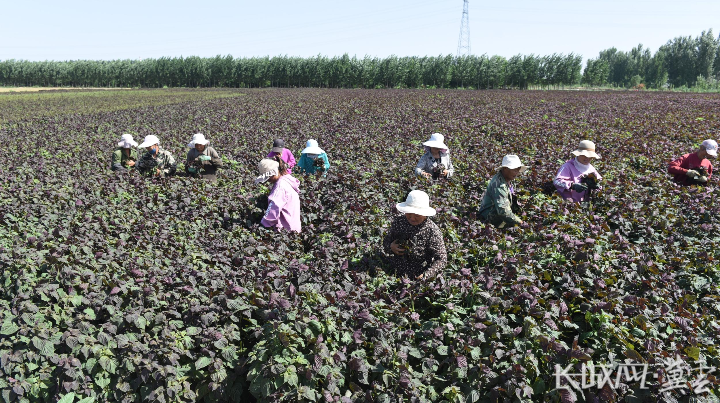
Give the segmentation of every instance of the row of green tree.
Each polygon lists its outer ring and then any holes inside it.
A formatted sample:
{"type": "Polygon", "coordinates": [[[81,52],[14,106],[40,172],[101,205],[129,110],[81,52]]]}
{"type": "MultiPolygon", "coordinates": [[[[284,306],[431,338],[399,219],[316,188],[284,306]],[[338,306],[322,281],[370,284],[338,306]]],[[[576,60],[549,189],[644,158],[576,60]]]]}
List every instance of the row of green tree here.
{"type": "Polygon", "coordinates": [[[632,87],[642,83],[651,88],[680,87],[691,87],[720,79],[720,37],[715,38],[711,29],[694,38],[689,37],[678,37],[669,41],[663,45],[653,54],[641,44],[628,52],[618,51],[615,47],[600,52],[598,58],[588,60],[583,75],[583,82],[592,85],[612,85],[624,87],[632,87]]]}
{"type": "Polygon", "coordinates": [[[508,59],[500,56],[453,56],[361,58],[347,56],[333,57],[320,56],[308,58],[282,56],[272,57],[234,58],[228,55],[211,58],[189,57],[101,61],[88,60],[35,62],[20,60],[0,60],[0,85],[9,86],[134,87],[323,87],[356,88],[414,88],[426,86],[441,88],[470,87],[480,89],[504,88],[555,87],[580,84],[632,87],[642,83],[651,88],[689,87],[708,82],[717,83],[720,78],[720,41],[710,30],[697,37],[679,37],[669,41],[653,54],[641,44],[627,53],[613,48],[602,51],[597,58],[588,60],[583,73],[581,55],[554,54],[549,56],[517,55],[508,59]]]}
{"type": "Polygon", "coordinates": [[[466,56],[457,58],[452,56],[418,57],[357,58],[346,55],[335,57],[318,56],[311,58],[287,57],[234,58],[230,56],[209,58],[187,57],[134,60],[93,61],[87,60],[34,62],[19,60],[0,61],[0,85],[13,86],[131,87],[329,87],[352,88],[415,88],[425,86],[441,88],[471,87],[476,88],[499,88],[508,86],[526,88],[530,85],[552,87],[575,84],[581,80],[582,56],[554,54],[549,56],[516,56],[509,59],[498,56],[466,56]]]}

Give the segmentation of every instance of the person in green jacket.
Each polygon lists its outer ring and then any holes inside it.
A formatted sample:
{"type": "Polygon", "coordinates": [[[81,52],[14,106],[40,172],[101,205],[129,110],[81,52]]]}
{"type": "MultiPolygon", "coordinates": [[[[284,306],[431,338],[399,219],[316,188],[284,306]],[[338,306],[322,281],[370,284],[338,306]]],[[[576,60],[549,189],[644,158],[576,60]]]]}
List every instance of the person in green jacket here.
{"type": "Polygon", "coordinates": [[[123,172],[133,169],[138,159],[138,155],[137,150],[132,148],[138,146],[138,142],[134,141],[132,135],[126,133],[121,136],[120,142],[118,142],[118,147],[113,151],[111,162],[111,170],[123,172]]]}
{"type": "Polygon", "coordinates": [[[306,148],[301,151],[301,156],[296,166],[297,171],[312,174],[319,172],[324,174],[329,170],[330,166],[327,154],[319,146],[317,140],[311,139],[306,142],[306,148]]]}
{"type": "Polygon", "coordinates": [[[521,173],[525,171],[529,167],[523,165],[517,155],[506,155],[503,159],[502,164],[497,174],[491,179],[483,196],[479,212],[479,216],[486,222],[500,228],[522,224],[523,222],[512,210],[514,194],[514,188],[510,183],[521,173]]]}

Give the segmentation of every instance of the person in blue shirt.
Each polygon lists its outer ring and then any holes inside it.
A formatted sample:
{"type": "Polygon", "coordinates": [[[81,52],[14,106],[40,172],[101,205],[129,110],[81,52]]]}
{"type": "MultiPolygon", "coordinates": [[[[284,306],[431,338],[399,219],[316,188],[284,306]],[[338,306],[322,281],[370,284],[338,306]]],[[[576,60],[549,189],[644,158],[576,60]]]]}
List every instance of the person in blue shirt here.
{"type": "Polygon", "coordinates": [[[301,156],[295,168],[300,172],[303,172],[311,174],[318,172],[325,174],[329,170],[330,166],[327,155],[318,145],[318,141],[311,139],[306,142],[306,148],[301,151],[301,156]]]}

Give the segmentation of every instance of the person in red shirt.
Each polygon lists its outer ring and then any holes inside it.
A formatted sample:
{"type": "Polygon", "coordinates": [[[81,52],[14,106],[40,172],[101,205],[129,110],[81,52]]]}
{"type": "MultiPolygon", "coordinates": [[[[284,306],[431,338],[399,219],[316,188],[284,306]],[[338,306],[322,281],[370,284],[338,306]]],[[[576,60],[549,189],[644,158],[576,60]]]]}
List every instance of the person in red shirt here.
{"type": "Polygon", "coordinates": [[[708,139],[703,141],[698,151],[694,153],[686,154],[675,160],[669,163],[668,172],[673,175],[676,182],[682,185],[700,184],[707,183],[711,176],[713,167],[709,159],[713,159],[717,156],[718,144],[715,140],[708,139]]]}

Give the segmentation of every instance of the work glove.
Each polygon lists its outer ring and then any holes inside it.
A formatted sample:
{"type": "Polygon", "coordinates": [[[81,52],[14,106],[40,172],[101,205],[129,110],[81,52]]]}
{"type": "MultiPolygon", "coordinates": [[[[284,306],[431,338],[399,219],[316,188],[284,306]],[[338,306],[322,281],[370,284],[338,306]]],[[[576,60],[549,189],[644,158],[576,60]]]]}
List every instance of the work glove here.
{"type": "Polygon", "coordinates": [[[689,170],[685,173],[689,178],[694,179],[698,178],[700,175],[698,171],[693,170],[689,170]]]}
{"type": "Polygon", "coordinates": [[[706,176],[701,176],[696,179],[699,182],[703,183],[707,183],[708,179],[706,176]]]}
{"type": "Polygon", "coordinates": [[[576,183],[571,186],[571,189],[579,193],[586,191],[588,188],[588,186],[584,184],[580,183],[576,183]]]}

